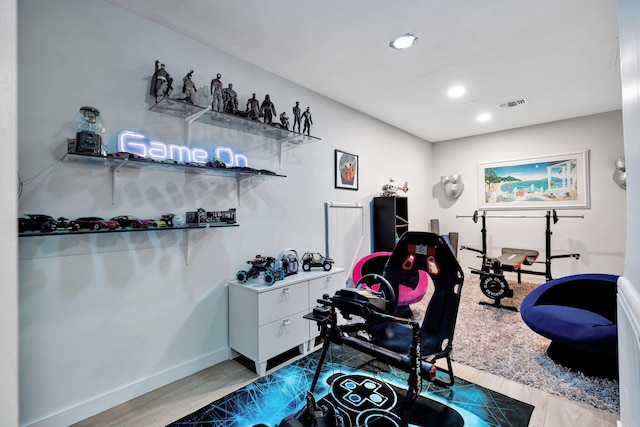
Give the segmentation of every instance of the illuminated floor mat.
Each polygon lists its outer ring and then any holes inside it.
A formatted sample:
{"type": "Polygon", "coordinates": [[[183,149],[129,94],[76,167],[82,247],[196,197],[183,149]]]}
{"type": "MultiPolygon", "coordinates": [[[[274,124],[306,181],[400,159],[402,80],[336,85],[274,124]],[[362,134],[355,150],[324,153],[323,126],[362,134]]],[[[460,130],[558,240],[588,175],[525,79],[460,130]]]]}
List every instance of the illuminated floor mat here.
{"type": "MultiPolygon", "coordinates": [[[[399,409],[403,401],[407,385],[408,374],[375,362],[367,363],[370,358],[352,350],[334,347],[328,356],[314,393],[319,405],[332,405],[345,420],[345,426],[399,426],[399,409]]],[[[169,425],[172,426],[248,427],[261,426],[275,427],[286,417],[299,411],[305,404],[305,394],[308,390],[318,362],[318,351],[254,382],[169,425]]],[[[504,395],[457,378],[454,387],[444,388],[424,382],[422,394],[411,407],[408,417],[409,426],[468,427],[484,426],[509,427],[523,427],[528,425],[534,407],[504,395]]]]}

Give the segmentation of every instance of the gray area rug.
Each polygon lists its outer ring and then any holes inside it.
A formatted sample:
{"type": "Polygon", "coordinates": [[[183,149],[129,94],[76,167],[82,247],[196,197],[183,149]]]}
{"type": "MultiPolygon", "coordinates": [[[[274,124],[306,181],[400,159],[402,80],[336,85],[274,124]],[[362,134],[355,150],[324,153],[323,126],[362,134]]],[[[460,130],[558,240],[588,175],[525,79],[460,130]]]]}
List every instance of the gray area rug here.
{"type": "MultiPolygon", "coordinates": [[[[545,354],[550,341],[530,330],[522,320],[518,312],[478,304],[479,301],[494,302],[484,295],[479,286],[479,276],[470,273],[466,274],[453,344],[452,359],[456,362],[481,370],[572,400],[588,404],[596,408],[619,414],[619,385],[617,381],[590,377],[574,372],[555,363],[545,354]]],[[[514,280],[509,283],[515,294],[513,298],[502,299],[502,304],[519,307],[523,297],[540,284],[534,283],[525,283],[519,284],[514,280]]],[[[414,318],[421,319],[433,289],[431,285],[424,299],[420,302],[411,306],[414,318]]]]}

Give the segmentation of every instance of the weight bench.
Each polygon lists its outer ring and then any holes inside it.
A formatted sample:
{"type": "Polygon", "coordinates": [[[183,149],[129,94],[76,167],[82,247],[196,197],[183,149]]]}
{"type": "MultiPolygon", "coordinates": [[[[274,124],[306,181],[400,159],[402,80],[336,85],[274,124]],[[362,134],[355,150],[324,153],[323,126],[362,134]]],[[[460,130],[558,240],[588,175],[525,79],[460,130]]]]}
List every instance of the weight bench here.
{"type": "Polygon", "coordinates": [[[539,256],[539,251],[529,249],[507,248],[502,248],[502,255],[495,259],[500,262],[500,266],[503,271],[517,272],[518,283],[521,283],[521,274],[523,265],[528,266],[533,264],[539,256]]]}
{"type": "MultiPolygon", "coordinates": [[[[504,276],[504,271],[513,272],[517,272],[518,283],[521,283],[522,266],[532,265],[537,259],[539,255],[538,251],[529,249],[509,248],[502,248],[502,255],[496,258],[487,258],[481,270],[471,269],[471,272],[480,276],[480,287],[484,295],[494,300],[493,304],[481,301],[480,304],[518,311],[516,307],[505,306],[500,303],[502,298],[509,298],[513,297],[514,293],[504,276]]],[[[529,271],[523,271],[526,273],[533,273],[529,271]]]]}

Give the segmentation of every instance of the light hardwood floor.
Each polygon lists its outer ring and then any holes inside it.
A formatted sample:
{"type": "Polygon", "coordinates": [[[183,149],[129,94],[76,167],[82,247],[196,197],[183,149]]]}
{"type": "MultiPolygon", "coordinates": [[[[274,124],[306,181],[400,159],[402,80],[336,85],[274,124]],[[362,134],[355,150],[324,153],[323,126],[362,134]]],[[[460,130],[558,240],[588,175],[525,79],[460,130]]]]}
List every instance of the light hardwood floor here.
{"type": "MultiPolygon", "coordinates": [[[[250,383],[258,378],[253,368],[240,358],[226,361],[151,392],[73,425],[72,427],[147,426],[153,427],[164,426],[250,383]]],[[[530,422],[529,427],[562,427],[566,426],[595,427],[616,427],[619,415],[582,405],[500,377],[466,366],[454,363],[454,373],[458,377],[535,406],[530,422]]]]}

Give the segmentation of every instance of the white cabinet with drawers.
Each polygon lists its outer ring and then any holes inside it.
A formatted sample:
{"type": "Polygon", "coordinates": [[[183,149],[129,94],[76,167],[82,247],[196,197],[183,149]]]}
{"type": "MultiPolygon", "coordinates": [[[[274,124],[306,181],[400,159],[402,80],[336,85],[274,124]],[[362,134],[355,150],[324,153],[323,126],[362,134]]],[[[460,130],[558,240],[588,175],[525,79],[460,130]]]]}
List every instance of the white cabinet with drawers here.
{"type": "Polygon", "coordinates": [[[316,270],[294,274],[269,286],[260,279],[251,280],[243,284],[233,280],[229,284],[229,340],[231,349],[241,354],[255,362],[257,375],[266,375],[268,360],[297,346],[301,355],[314,349],[314,342],[319,333],[316,323],[302,317],[307,314],[317,305],[317,300],[325,294],[333,295],[337,289],[345,287],[345,269],[333,267],[330,271],[316,270]]]}

